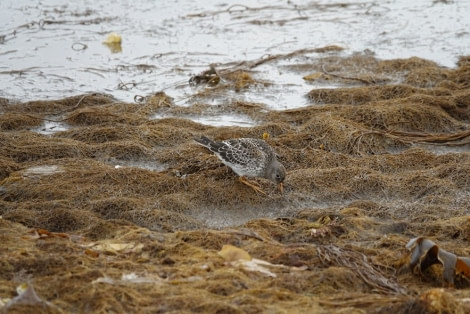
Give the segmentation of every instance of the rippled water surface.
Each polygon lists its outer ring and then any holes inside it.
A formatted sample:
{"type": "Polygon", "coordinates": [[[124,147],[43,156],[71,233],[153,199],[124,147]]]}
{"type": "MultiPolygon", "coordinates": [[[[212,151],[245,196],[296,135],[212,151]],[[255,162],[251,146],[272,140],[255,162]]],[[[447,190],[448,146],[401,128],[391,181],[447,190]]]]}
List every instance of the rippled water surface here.
{"type": "MultiPolygon", "coordinates": [[[[235,5],[219,0],[199,2],[185,0],[168,2],[147,0],[125,1],[89,1],[67,2],[55,0],[34,1],[16,0],[2,0],[0,6],[0,96],[19,100],[52,99],[90,92],[98,92],[110,94],[121,100],[132,101],[136,95],[144,96],[163,90],[181,104],[190,105],[186,97],[193,92],[187,82],[191,76],[207,69],[210,64],[224,66],[277,54],[285,54],[301,49],[338,45],[345,50],[335,53],[347,55],[366,51],[384,59],[416,56],[434,61],[446,67],[453,67],[459,55],[468,54],[470,45],[470,1],[248,1],[237,1],[235,5]],[[121,47],[109,47],[102,43],[112,31],[122,36],[121,47]]],[[[313,87],[302,80],[302,75],[281,70],[278,63],[274,65],[267,64],[256,69],[258,78],[271,82],[270,86],[225,96],[227,99],[260,102],[278,110],[306,105],[303,95],[313,87]]],[[[310,59],[320,57],[317,52],[282,61],[284,65],[290,63],[308,63],[310,59]]]]}

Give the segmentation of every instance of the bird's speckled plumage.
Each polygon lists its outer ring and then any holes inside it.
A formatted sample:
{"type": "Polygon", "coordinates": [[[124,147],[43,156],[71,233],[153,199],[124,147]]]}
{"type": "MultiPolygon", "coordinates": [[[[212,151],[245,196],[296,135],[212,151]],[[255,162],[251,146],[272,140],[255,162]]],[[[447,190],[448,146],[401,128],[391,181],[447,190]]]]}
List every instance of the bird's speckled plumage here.
{"type": "Polygon", "coordinates": [[[253,177],[260,177],[268,179],[280,185],[281,189],[286,176],[286,171],[283,165],[277,161],[276,154],[272,147],[262,139],[246,138],[242,138],[219,141],[213,141],[204,136],[200,138],[195,138],[195,141],[215,153],[220,160],[226,165],[230,167],[234,172],[240,176],[253,177]]]}

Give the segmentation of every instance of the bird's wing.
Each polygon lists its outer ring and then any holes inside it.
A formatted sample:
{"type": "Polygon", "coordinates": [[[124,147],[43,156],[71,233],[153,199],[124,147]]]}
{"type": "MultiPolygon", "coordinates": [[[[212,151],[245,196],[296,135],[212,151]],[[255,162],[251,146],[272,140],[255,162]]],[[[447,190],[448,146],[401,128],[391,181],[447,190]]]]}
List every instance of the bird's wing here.
{"type": "Polygon", "coordinates": [[[233,164],[246,165],[253,162],[253,160],[259,160],[263,158],[262,154],[257,147],[248,141],[233,139],[232,140],[222,141],[220,146],[218,147],[217,152],[224,160],[233,164]]]}

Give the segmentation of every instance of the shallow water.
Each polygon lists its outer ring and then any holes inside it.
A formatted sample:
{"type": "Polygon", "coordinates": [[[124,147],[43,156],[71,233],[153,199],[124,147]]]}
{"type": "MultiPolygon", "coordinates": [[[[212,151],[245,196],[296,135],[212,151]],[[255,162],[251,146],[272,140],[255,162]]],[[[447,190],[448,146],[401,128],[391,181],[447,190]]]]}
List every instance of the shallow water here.
{"type": "MultiPolygon", "coordinates": [[[[39,2],[4,0],[0,5],[0,96],[19,100],[54,99],[90,92],[108,93],[121,100],[132,101],[136,95],[144,96],[163,90],[181,105],[191,105],[194,101],[190,96],[195,91],[188,86],[188,78],[215,64],[220,67],[273,55],[290,53],[300,49],[338,45],[346,50],[331,53],[345,55],[367,51],[383,59],[417,56],[435,61],[445,67],[453,67],[459,55],[467,54],[470,46],[470,1],[319,1],[306,3],[298,1],[238,1],[234,6],[218,0],[207,1],[203,4],[186,0],[170,3],[142,0],[132,1],[82,1],[78,3],[49,0],[39,2]],[[117,32],[123,39],[120,49],[111,49],[102,43],[111,32],[117,32]]],[[[302,63],[326,55],[321,53],[310,53],[287,59],[274,65],[266,63],[256,69],[255,78],[272,82],[266,87],[250,88],[238,93],[224,94],[212,102],[217,103],[238,100],[263,103],[274,109],[298,108],[307,104],[303,95],[317,85],[303,81],[303,74],[278,66],[302,63]]]]}
{"type": "MultiPolygon", "coordinates": [[[[234,114],[221,114],[215,116],[205,115],[180,117],[191,120],[198,123],[206,125],[210,125],[219,127],[222,126],[234,126],[251,127],[256,125],[254,121],[253,121],[248,117],[242,115],[234,114]]],[[[170,115],[157,114],[152,117],[154,119],[160,119],[165,118],[174,117],[170,115]]]]}
{"type": "Polygon", "coordinates": [[[40,134],[48,135],[52,134],[56,132],[65,131],[69,129],[69,128],[65,123],[61,122],[47,121],[47,120],[39,127],[31,130],[34,132],[36,132],[40,134]]]}

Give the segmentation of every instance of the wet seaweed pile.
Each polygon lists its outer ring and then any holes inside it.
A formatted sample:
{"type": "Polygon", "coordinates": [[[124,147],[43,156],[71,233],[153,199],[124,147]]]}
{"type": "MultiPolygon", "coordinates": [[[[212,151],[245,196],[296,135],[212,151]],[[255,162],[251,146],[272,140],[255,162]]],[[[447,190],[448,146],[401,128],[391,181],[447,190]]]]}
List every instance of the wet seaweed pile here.
{"type": "Polygon", "coordinates": [[[15,103],[3,98],[0,102],[0,240],[0,306],[11,312],[40,311],[47,313],[74,312],[263,312],[392,312],[467,313],[470,309],[467,274],[456,274],[454,289],[447,287],[442,265],[437,262],[419,274],[409,269],[410,253],[405,246],[412,238],[425,237],[454,256],[469,257],[470,219],[468,206],[470,199],[469,109],[470,105],[470,59],[462,56],[456,68],[448,69],[418,58],[382,61],[364,54],[346,58],[327,56],[315,62],[288,68],[314,84],[341,85],[338,89],[314,88],[307,96],[310,106],[276,112],[261,104],[233,100],[221,105],[210,105],[208,100],[226,89],[235,93],[264,84],[249,67],[208,72],[212,77],[199,90],[193,107],[178,106],[166,93],[156,93],[137,103],[124,103],[102,94],[87,94],[59,100],[15,103]],[[256,193],[238,181],[237,176],[213,155],[192,140],[201,134],[218,140],[237,137],[267,138],[288,170],[284,193],[280,195],[272,181],[256,179],[267,195],[256,193]],[[223,114],[241,114],[257,122],[253,127],[215,127],[190,121],[194,116],[223,114]]]}

